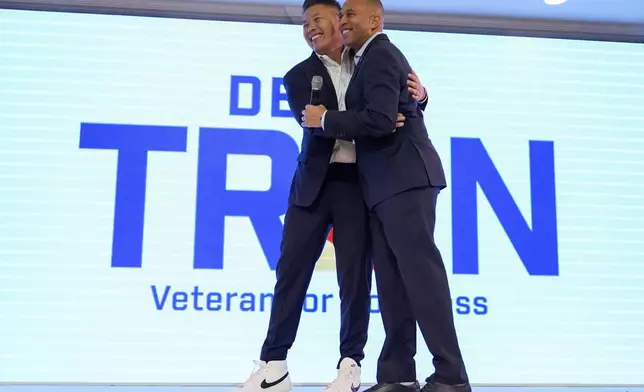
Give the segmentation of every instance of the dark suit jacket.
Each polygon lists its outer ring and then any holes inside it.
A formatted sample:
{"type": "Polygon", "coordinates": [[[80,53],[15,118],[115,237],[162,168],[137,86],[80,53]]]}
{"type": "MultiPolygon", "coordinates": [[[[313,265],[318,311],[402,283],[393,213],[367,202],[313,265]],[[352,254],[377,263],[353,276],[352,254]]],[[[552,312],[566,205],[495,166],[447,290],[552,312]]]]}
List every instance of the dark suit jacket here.
{"type": "Polygon", "coordinates": [[[389,40],[386,35],[380,34],[367,46],[358,64],[346,94],[346,103],[347,111],[338,111],[329,107],[325,117],[324,130],[315,128],[314,133],[331,138],[355,137],[357,161],[361,177],[363,191],[367,205],[371,208],[383,200],[410,189],[429,185],[442,188],[447,185],[441,161],[428,136],[424,122],[422,110],[407,89],[408,74],[411,68],[403,54],[389,40]],[[406,117],[404,126],[393,133],[398,111],[406,117]]]}
{"type": "MultiPolygon", "coordinates": [[[[301,152],[298,157],[298,165],[292,183],[289,198],[290,204],[306,207],[311,205],[317,197],[325,178],[335,143],[335,138],[330,138],[323,135],[315,135],[309,130],[305,128],[302,141],[301,152]]],[[[311,81],[314,76],[318,75],[323,77],[323,86],[320,92],[320,103],[330,110],[338,110],[337,95],[332,82],[325,66],[316,54],[312,53],[310,57],[296,65],[284,76],[284,84],[290,109],[296,121],[301,124],[302,111],[310,101],[311,87],[311,81]]],[[[397,97],[393,103],[397,106],[397,97]]],[[[426,102],[420,108],[424,110],[426,102]]],[[[405,73],[405,84],[408,78],[405,73]]],[[[397,111],[394,115],[394,121],[397,115],[397,111]]]]}
{"type": "MultiPolygon", "coordinates": [[[[309,206],[315,201],[324,181],[335,143],[335,139],[315,136],[307,129],[303,129],[304,132],[297,166],[291,186],[289,198],[289,204],[305,207],[309,206]]],[[[309,104],[311,95],[311,81],[314,76],[318,75],[323,77],[323,86],[320,92],[320,103],[328,108],[338,109],[337,96],[329,75],[322,61],[313,53],[310,57],[293,67],[284,77],[284,84],[290,109],[297,122],[301,124],[302,110],[309,104]]]]}

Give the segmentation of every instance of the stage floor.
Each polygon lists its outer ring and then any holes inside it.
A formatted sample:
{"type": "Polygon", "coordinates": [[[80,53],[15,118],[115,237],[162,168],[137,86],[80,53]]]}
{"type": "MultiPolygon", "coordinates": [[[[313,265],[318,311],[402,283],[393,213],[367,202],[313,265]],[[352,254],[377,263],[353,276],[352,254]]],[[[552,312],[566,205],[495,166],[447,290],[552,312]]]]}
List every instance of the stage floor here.
{"type": "MultiPolygon", "coordinates": [[[[76,385],[74,386],[0,386],[0,392],[83,392],[87,391],[92,392],[229,392],[233,390],[233,387],[224,387],[220,386],[212,387],[189,387],[167,386],[82,386],[76,385]]],[[[547,387],[494,387],[490,386],[480,387],[473,387],[473,392],[591,392],[644,392],[644,387],[547,387]]],[[[295,387],[292,392],[320,392],[324,387],[295,387]]]]}

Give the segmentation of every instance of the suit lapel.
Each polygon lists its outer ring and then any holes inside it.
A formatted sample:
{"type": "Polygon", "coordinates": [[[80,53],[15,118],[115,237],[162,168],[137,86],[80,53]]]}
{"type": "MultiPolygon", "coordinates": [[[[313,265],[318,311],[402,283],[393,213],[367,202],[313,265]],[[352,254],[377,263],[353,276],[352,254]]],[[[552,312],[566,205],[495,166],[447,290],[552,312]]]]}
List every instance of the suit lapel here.
{"type": "Polygon", "coordinates": [[[324,83],[320,94],[330,94],[333,99],[332,101],[337,103],[337,93],[335,89],[332,81],[326,68],[315,52],[314,52],[309,59],[309,63],[311,64],[311,69],[314,75],[322,76],[324,83]]]}
{"type": "Polygon", "coordinates": [[[377,42],[377,41],[384,40],[388,40],[388,37],[384,34],[380,34],[374,38],[365,49],[361,56],[360,60],[356,66],[352,75],[352,77],[349,84],[351,84],[355,78],[363,63],[366,56],[369,51],[377,42]]]}

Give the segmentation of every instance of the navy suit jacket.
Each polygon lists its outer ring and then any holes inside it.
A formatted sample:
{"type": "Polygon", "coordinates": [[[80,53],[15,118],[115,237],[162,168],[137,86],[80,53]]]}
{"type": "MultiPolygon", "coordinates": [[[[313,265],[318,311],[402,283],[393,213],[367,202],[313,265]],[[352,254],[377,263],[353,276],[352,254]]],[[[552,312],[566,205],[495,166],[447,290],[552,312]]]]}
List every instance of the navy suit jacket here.
{"type": "Polygon", "coordinates": [[[397,47],[390,42],[386,35],[380,34],[373,39],[364,51],[354,73],[346,94],[346,102],[347,111],[340,112],[331,107],[325,116],[324,129],[315,129],[313,133],[331,138],[355,137],[357,159],[364,196],[368,207],[371,208],[382,201],[407,190],[428,185],[442,188],[446,187],[446,180],[440,158],[430,140],[424,123],[422,110],[407,89],[408,74],[412,70],[406,59],[397,47]],[[406,117],[404,126],[394,131],[398,111],[406,117]]]}
{"type": "MultiPolygon", "coordinates": [[[[292,183],[288,203],[308,208],[315,201],[324,181],[335,143],[335,138],[330,138],[320,134],[316,135],[308,129],[304,129],[301,148],[301,152],[298,157],[298,162],[292,183]]],[[[284,84],[290,109],[297,123],[301,124],[301,113],[310,102],[311,92],[311,79],[317,75],[323,77],[323,86],[320,92],[320,103],[330,110],[338,110],[338,103],[337,94],[326,68],[315,52],[310,57],[296,65],[284,76],[284,84]]],[[[397,106],[397,98],[394,97],[393,105],[397,106]]],[[[421,111],[425,108],[426,102],[421,107],[421,111]]],[[[407,74],[405,74],[405,86],[407,79],[407,74]]],[[[394,121],[397,115],[397,111],[394,115],[394,121]]]]}

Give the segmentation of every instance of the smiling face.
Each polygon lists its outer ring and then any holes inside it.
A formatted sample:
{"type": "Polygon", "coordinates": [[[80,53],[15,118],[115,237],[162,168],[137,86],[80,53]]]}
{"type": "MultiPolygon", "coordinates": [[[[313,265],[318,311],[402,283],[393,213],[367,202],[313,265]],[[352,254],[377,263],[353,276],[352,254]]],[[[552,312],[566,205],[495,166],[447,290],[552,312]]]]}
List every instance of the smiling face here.
{"type": "Polygon", "coordinates": [[[357,50],[377,31],[381,31],[382,23],[382,14],[378,6],[366,0],[346,0],[342,8],[340,16],[340,30],[344,44],[357,50]]]}
{"type": "Polygon", "coordinates": [[[303,35],[308,45],[317,53],[321,55],[328,55],[332,51],[342,46],[342,42],[339,30],[339,24],[338,9],[334,6],[323,4],[318,4],[308,8],[304,13],[303,35]]]}

